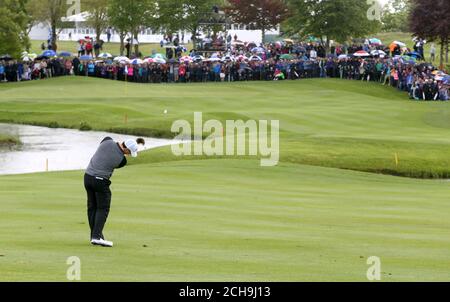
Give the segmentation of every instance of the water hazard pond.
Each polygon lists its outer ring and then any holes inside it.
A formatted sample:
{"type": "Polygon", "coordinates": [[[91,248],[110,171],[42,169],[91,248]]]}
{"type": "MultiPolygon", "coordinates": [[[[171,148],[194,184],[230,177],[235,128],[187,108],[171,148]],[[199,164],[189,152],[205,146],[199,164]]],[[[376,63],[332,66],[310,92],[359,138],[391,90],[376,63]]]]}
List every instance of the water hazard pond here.
{"type": "MultiPolygon", "coordinates": [[[[102,139],[108,136],[117,141],[122,141],[129,138],[134,139],[138,138],[134,136],[92,131],[84,132],[78,130],[66,129],[54,129],[43,127],[9,124],[4,124],[0,123],[0,133],[14,136],[19,138],[23,145],[7,148],[0,148],[0,175],[42,172],[46,171],[48,166],[48,171],[56,171],[79,170],[86,168],[90,159],[95,152],[102,139]]],[[[144,137],[146,143],[145,150],[177,143],[176,141],[172,140],[150,138],[144,137]]]]}

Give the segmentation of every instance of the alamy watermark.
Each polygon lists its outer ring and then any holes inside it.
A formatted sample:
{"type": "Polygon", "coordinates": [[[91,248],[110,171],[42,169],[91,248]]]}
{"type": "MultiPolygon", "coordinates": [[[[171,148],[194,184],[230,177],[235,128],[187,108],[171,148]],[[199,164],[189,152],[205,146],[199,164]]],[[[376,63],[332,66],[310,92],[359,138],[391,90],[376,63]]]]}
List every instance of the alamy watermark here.
{"type": "Polygon", "coordinates": [[[66,16],[67,18],[72,16],[77,15],[81,13],[81,0],[67,0],[66,3],[68,7],[66,14],[66,16]]]}
{"type": "Polygon", "coordinates": [[[173,123],[171,129],[172,132],[179,135],[174,139],[184,141],[187,137],[190,141],[193,137],[195,139],[187,143],[172,145],[172,152],[176,156],[259,156],[261,165],[266,167],[271,166],[276,166],[279,161],[279,120],[271,120],[269,125],[269,120],[249,120],[244,122],[243,120],[227,120],[225,124],[217,120],[210,120],[203,122],[203,116],[201,112],[194,112],[194,123],[192,126],[187,120],[178,120],[173,123]],[[204,139],[204,133],[208,134],[208,138],[204,139]]]}
{"type": "Polygon", "coordinates": [[[367,12],[367,16],[368,20],[373,21],[381,21],[382,11],[383,7],[379,0],[366,0],[368,5],[370,6],[368,11],[367,12]]]}
{"type": "Polygon", "coordinates": [[[367,265],[371,265],[370,266],[367,271],[366,276],[369,281],[380,281],[381,279],[381,261],[379,257],[375,256],[372,256],[367,259],[367,265]]]}
{"type": "Polygon", "coordinates": [[[67,258],[66,264],[70,266],[69,267],[66,272],[66,274],[67,280],[72,281],[80,281],[81,279],[81,261],[79,257],[75,256],[72,256],[67,258]]]}

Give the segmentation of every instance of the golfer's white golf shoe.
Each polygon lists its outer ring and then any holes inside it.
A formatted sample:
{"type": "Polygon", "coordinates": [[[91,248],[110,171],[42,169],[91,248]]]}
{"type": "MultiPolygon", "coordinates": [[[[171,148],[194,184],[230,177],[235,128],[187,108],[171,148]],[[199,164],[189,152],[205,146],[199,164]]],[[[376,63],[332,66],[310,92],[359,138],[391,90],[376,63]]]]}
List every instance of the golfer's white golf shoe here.
{"type": "Polygon", "coordinates": [[[92,245],[96,245],[106,247],[113,247],[113,242],[104,240],[105,239],[92,239],[91,242],[92,245]]]}

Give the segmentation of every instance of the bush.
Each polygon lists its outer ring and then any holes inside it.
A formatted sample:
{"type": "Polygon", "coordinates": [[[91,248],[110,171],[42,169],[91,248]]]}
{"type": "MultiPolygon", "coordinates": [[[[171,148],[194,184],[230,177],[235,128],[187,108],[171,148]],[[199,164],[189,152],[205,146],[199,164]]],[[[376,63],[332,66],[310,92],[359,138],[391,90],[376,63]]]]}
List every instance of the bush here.
{"type": "Polygon", "coordinates": [[[50,128],[60,128],[60,126],[58,122],[54,121],[53,121],[49,123],[48,126],[50,128]]]}
{"type": "Polygon", "coordinates": [[[88,131],[92,130],[92,128],[89,124],[85,122],[81,122],[79,128],[80,131],[88,131]]]}

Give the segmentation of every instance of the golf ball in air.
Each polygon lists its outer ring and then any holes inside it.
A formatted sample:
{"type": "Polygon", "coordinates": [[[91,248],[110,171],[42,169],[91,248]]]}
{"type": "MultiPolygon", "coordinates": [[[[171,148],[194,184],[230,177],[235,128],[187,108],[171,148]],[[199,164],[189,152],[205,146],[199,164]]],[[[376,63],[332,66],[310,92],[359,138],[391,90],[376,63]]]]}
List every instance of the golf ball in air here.
{"type": "Polygon", "coordinates": [[[167,114],[168,112],[167,108],[165,111],[164,109],[164,114],[167,114]]]}

